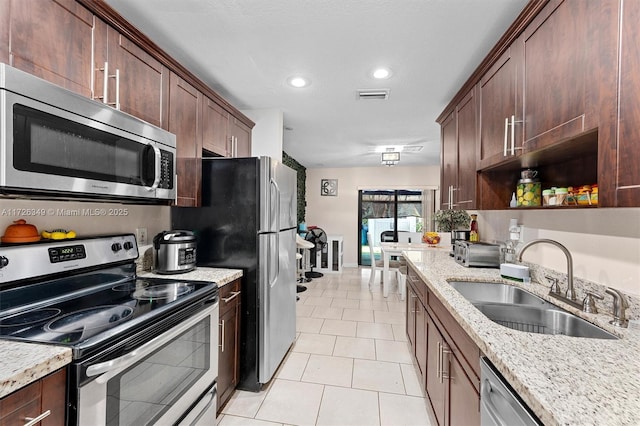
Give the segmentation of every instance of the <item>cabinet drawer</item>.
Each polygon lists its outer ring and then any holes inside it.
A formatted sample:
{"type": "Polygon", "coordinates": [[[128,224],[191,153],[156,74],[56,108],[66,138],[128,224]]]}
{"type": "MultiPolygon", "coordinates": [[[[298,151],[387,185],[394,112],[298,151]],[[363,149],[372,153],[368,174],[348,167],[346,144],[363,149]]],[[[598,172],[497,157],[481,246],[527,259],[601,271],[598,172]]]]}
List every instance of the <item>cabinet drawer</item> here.
{"type": "Polygon", "coordinates": [[[426,284],[422,280],[418,275],[416,271],[409,265],[408,270],[407,280],[410,286],[411,285],[420,301],[425,306],[427,305],[428,297],[428,292],[426,284]]]}
{"type": "Polygon", "coordinates": [[[220,317],[230,309],[234,308],[240,301],[241,295],[241,281],[242,280],[238,279],[221,287],[220,288],[219,293],[220,301],[219,303],[220,317]]]}
{"type": "Polygon", "coordinates": [[[32,414],[38,415],[41,413],[36,413],[40,406],[41,390],[41,381],[37,381],[12,393],[6,397],[0,400],[0,418],[3,424],[12,424],[12,422],[9,418],[16,420],[15,424],[20,424],[17,413],[22,416],[23,421],[25,415],[31,417],[32,414]],[[26,407],[30,407],[34,403],[36,404],[36,408],[32,410],[30,409],[29,413],[25,414],[26,407]]]}

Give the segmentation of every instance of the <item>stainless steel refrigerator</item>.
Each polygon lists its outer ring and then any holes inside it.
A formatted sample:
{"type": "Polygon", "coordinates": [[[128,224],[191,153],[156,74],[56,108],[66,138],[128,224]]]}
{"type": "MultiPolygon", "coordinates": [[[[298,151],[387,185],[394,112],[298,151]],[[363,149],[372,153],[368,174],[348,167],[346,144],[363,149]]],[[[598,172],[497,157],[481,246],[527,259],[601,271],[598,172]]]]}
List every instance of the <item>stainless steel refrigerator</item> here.
{"type": "Polygon", "coordinates": [[[295,246],[297,197],[296,192],[296,172],[270,157],[253,158],[202,158],[202,207],[196,208],[171,207],[172,229],[193,230],[197,238],[197,266],[205,266],[242,269],[241,306],[240,375],[238,389],[259,391],[262,385],[270,380],[295,339],[296,327],[296,271],[295,246]]]}

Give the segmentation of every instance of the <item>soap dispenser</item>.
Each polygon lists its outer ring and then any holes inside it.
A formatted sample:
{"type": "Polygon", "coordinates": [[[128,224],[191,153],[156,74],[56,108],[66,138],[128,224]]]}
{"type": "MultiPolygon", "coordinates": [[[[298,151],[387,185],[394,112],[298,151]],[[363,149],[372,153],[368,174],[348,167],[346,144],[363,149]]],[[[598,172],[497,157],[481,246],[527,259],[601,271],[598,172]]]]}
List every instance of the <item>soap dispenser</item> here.
{"type": "Polygon", "coordinates": [[[518,224],[517,219],[511,219],[509,224],[508,237],[506,244],[505,255],[505,261],[509,263],[514,263],[516,259],[516,255],[517,247],[520,242],[521,232],[521,228],[518,224]]]}

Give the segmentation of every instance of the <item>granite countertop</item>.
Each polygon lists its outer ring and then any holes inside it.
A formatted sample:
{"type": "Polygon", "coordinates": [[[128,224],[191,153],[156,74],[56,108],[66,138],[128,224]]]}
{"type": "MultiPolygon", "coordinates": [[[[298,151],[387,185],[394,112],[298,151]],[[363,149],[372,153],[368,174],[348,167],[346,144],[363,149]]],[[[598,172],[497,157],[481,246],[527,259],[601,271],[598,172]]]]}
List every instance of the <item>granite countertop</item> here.
{"type": "MultiPolygon", "coordinates": [[[[0,340],[0,398],[5,396],[31,383],[68,364],[72,361],[71,349],[66,347],[42,344],[17,342],[8,340],[0,340]]],[[[243,276],[243,270],[199,267],[193,271],[181,274],[165,275],[155,274],[148,272],[139,274],[140,277],[155,277],[160,278],[211,281],[215,282],[221,287],[243,276]]]]}
{"type": "Polygon", "coordinates": [[[236,269],[229,269],[205,267],[198,267],[194,270],[189,272],[178,274],[157,274],[150,272],[142,272],[137,275],[141,277],[149,277],[169,279],[181,279],[188,280],[209,281],[216,282],[220,288],[221,287],[243,276],[242,270],[236,269]]]}
{"type": "Polygon", "coordinates": [[[59,346],[18,342],[5,340],[0,340],[0,398],[5,396],[69,364],[72,359],[72,353],[70,348],[59,346]]]}
{"type": "Polygon", "coordinates": [[[415,268],[433,293],[446,307],[488,358],[545,425],[629,424],[637,426],[640,416],[640,330],[615,328],[607,322],[613,317],[606,314],[585,314],[548,296],[548,287],[536,283],[526,284],[502,279],[498,269],[466,268],[456,263],[445,252],[431,250],[405,251],[404,255],[415,268]],[[505,282],[525,289],[585,319],[618,336],[619,340],[581,338],[561,335],[545,335],[518,331],[501,326],[488,319],[447,282],[453,280],[505,282]]]}

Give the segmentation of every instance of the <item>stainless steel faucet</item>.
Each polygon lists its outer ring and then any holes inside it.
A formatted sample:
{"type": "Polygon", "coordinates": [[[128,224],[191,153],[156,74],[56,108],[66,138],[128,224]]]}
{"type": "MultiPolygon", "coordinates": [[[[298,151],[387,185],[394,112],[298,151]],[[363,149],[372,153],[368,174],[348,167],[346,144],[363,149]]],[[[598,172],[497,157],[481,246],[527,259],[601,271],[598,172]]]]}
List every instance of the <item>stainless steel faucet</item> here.
{"type": "Polygon", "coordinates": [[[548,243],[560,248],[565,255],[567,260],[567,277],[568,287],[564,297],[558,293],[557,288],[550,291],[550,295],[555,297],[580,309],[582,309],[582,304],[578,303],[576,293],[573,286],[573,262],[571,254],[565,246],[555,240],[547,239],[535,239],[524,244],[517,255],[518,262],[521,262],[524,251],[533,245],[541,243],[548,243]]]}
{"type": "Polygon", "coordinates": [[[616,326],[622,327],[624,328],[628,327],[628,320],[626,317],[626,310],[629,306],[628,303],[621,292],[613,288],[609,288],[604,291],[613,297],[613,311],[614,319],[610,323],[616,326]]]}

